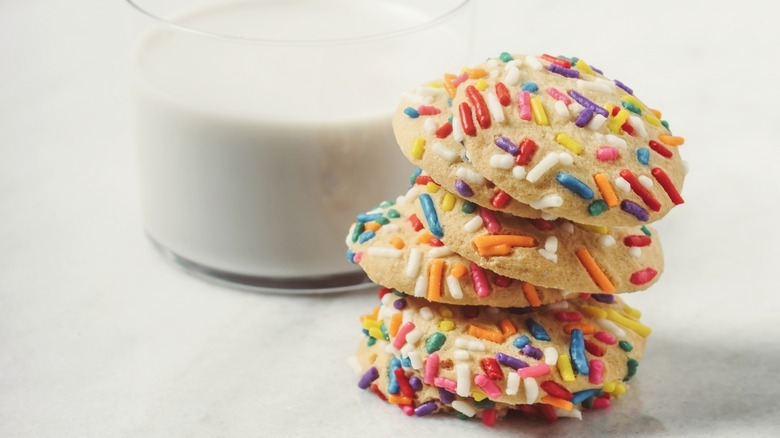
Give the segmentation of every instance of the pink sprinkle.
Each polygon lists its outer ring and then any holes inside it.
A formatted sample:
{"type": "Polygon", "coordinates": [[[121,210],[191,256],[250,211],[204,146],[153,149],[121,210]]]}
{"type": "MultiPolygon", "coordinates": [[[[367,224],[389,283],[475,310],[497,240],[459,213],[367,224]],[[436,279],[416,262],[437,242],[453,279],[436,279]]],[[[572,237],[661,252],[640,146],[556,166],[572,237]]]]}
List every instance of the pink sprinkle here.
{"type": "Polygon", "coordinates": [[[475,263],[471,261],[470,266],[471,276],[475,291],[479,297],[483,298],[489,296],[492,292],[486,275],[484,269],[475,263]]]}
{"type": "Polygon", "coordinates": [[[492,427],[495,425],[497,414],[496,408],[488,408],[482,411],[482,422],[487,426],[492,427]]]}
{"type": "Polygon", "coordinates": [[[363,254],[363,252],[361,251],[356,253],[353,256],[353,263],[358,263],[362,260],[363,254]]]}
{"type": "Polygon", "coordinates": [[[547,375],[550,373],[550,368],[547,364],[541,363],[540,364],[523,368],[519,368],[517,371],[519,375],[522,379],[529,377],[537,377],[547,375]]]}
{"type": "Polygon", "coordinates": [[[614,345],[616,342],[616,338],[607,332],[601,331],[594,333],[594,337],[600,341],[610,345],[614,345]]]}
{"type": "Polygon", "coordinates": [[[601,397],[593,399],[592,408],[595,409],[602,409],[609,408],[611,405],[611,401],[607,398],[601,397]]]}
{"type": "Polygon", "coordinates": [[[531,120],[532,116],[530,101],[530,93],[527,91],[523,91],[517,94],[517,105],[519,113],[519,117],[524,120],[529,121],[531,120]]]}
{"type": "Polygon", "coordinates": [[[550,87],[546,89],[546,91],[550,96],[557,100],[564,102],[567,106],[571,104],[571,99],[565,94],[561,92],[557,89],[553,87],[550,87]]]}
{"type": "Polygon", "coordinates": [[[438,374],[439,362],[439,354],[434,352],[427,357],[425,364],[424,383],[429,385],[434,384],[434,381],[438,374]]]}
{"type": "Polygon", "coordinates": [[[392,345],[396,348],[399,349],[405,345],[406,341],[406,335],[410,332],[415,328],[415,324],[411,322],[408,322],[401,326],[397,333],[392,345]]]}
{"type": "Polygon", "coordinates": [[[453,85],[456,87],[466,80],[468,79],[468,74],[467,72],[463,72],[457,76],[453,79],[453,85]]]}
{"type": "Polygon", "coordinates": [[[479,387],[492,399],[497,399],[502,396],[502,392],[495,382],[490,379],[486,376],[481,374],[477,374],[474,378],[475,384],[479,387]]]}
{"type": "Polygon", "coordinates": [[[479,214],[482,220],[483,220],[483,224],[490,234],[494,234],[498,233],[502,228],[500,224],[496,219],[492,211],[485,208],[479,207],[479,214]]]}
{"type": "Polygon", "coordinates": [[[421,105],[418,109],[418,113],[421,115],[435,115],[440,114],[441,110],[438,108],[433,106],[425,105],[421,105]]]}
{"type": "Polygon", "coordinates": [[[602,146],[597,149],[596,153],[596,157],[601,161],[613,161],[619,158],[619,153],[618,149],[612,146],[602,146]]]}
{"type": "Polygon", "coordinates": [[[414,413],[414,408],[410,405],[399,405],[399,408],[408,416],[412,416],[414,413]]]}
{"type": "Polygon", "coordinates": [[[598,359],[593,359],[589,361],[590,372],[588,378],[590,383],[595,384],[601,384],[603,380],[604,366],[603,362],[598,359]]]}
{"type": "Polygon", "coordinates": [[[453,393],[456,393],[457,386],[457,382],[451,379],[443,377],[436,377],[434,380],[434,386],[441,388],[453,393]]]}
{"type": "Polygon", "coordinates": [[[634,272],[630,277],[630,281],[632,284],[639,285],[644,284],[652,280],[656,276],[658,272],[652,268],[646,268],[646,269],[634,272]]]}

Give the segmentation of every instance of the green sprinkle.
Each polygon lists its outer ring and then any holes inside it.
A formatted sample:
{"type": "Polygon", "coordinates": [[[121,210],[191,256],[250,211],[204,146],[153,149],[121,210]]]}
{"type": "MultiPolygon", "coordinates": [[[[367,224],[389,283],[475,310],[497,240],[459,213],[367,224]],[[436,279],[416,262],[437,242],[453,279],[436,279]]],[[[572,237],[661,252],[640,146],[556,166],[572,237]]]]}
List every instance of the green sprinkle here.
{"type": "Polygon", "coordinates": [[[398,291],[397,289],[393,289],[393,294],[397,296],[402,297],[406,296],[407,295],[402,292],[398,291]]]}
{"type": "Polygon", "coordinates": [[[633,347],[631,343],[627,341],[623,340],[620,340],[618,344],[620,348],[624,351],[629,352],[633,350],[633,347]]]}
{"type": "Polygon", "coordinates": [[[390,218],[398,218],[400,217],[400,213],[397,210],[393,209],[389,209],[387,213],[387,216],[390,218]]]}
{"type": "Polygon", "coordinates": [[[514,59],[511,54],[510,54],[507,52],[503,52],[499,55],[499,59],[505,63],[510,61],[514,59]]]}
{"type": "Polygon", "coordinates": [[[481,409],[487,409],[492,408],[495,406],[495,402],[494,402],[488,398],[485,398],[484,400],[478,401],[475,400],[474,405],[476,408],[481,409]]]}
{"type": "Polygon", "coordinates": [[[352,243],[357,242],[358,238],[363,232],[365,230],[363,222],[356,222],[355,227],[354,225],[352,236],[351,234],[351,239],[352,243]]]}
{"type": "MultiPolygon", "coordinates": [[[[448,122],[451,123],[452,123],[453,119],[453,115],[450,115],[448,118],[448,122]]],[[[451,106],[451,99],[449,99],[449,106],[451,106]]]]}
{"type": "Polygon", "coordinates": [[[639,115],[641,115],[641,110],[637,106],[630,102],[626,101],[621,101],[621,105],[627,110],[639,115]]]}
{"type": "Polygon", "coordinates": [[[367,342],[367,346],[369,347],[373,346],[376,342],[376,338],[369,336],[367,342]]]}
{"type": "Polygon", "coordinates": [[[582,402],[582,406],[587,409],[591,409],[593,404],[594,397],[592,396],[586,399],[582,402]]]}
{"type": "Polygon", "coordinates": [[[471,214],[475,212],[478,206],[474,203],[469,201],[465,201],[462,206],[461,210],[462,212],[467,214],[471,214]]]}
{"type": "Polygon", "coordinates": [[[374,222],[376,222],[382,225],[386,225],[390,223],[390,220],[387,218],[382,216],[374,220],[374,222]]]}
{"type": "Polygon", "coordinates": [[[410,178],[410,183],[411,185],[415,185],[416,181],[416,178],[422,173],[422,169],[421,168],[417,168],[412,174],[410,178]]]}
{"type": "Polygon", "coordinates": [[[383,201],[383,202],[379,204],[379,208],[383,208],[382,209],[395,205],[395,201],[383,201]]]}
{"type": "Polygon", "coordinates": [[[457,418],[461,420],[468,420],[471,418],[460,412],[457,412],[456,417],[457,418]]]}
{"type": "Polygon", "coordinates": [[[380,325],[380,331],[381,331],[383,335],[385,340],[389,341],[389,334],[385,325],[384,322],[380,325]]]}
{"type": "Polygon", "coordinates": [[[608,204],[603,200],[599,199],[592,202],[588,207],[588,211],[591,216],[597,216],[608,210],[608,204]]]}
{"type": "Polygon", "coordinates": [[[446,340],[446,336],[440,332],[436,332],[427,340],[426,345],[426,351],[429,355],[439,350],[442,346],[446,340]]]}
{"type": "Polygon", "coordinates": [[[637,369],[639,365],[638,361],[632,358],[627,361],[627,374],[623,381],[628,381],[633,377],[636,375],[637,369]]]}
{"type": "Polygon", "coordinates": [[[652,236],[652,234],[649,228],[648,228],[644,225],[643,224],[640,228],[643,233],[647,236],[652,236]]]}
{"type": "Polygon", "coordinates": [[[661,120],[661,124],[668,130],[671,132],[670,130],[668,121],[664,120],[661,120]]]}

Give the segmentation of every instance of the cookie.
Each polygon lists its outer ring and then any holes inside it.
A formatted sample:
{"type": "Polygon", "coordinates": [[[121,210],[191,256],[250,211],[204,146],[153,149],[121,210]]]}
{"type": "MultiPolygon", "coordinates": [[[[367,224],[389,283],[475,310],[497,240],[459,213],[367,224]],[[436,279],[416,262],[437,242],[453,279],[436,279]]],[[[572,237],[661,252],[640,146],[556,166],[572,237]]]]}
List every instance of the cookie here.
{"type": "Polygon", "coordinates": [[[657,281],[663,270],[663,254],[657,232],[649,226],[623,227],[600,227],[577,224],[561,218],[552,221],[516,217],[477,206],[454,195],[441,188],[431,187],[420,194],[414,204],[416,212],[432,235],[439,239],[452,250],[482,267],[511,278],[520,278],[537,286],[557,288],[579,292],[611,293],[644,290],[657,281]]]}
{"type": "Polygon", "coordinates": [[[550,421],[559,415],[576,416],[582,407],[605,407],[627,390],[628,382],[636,374],[650,329],[638,321],[639,312],[629,307],[614,295],[587,295],[534,309],[505,309],[441,305],[416,298],[387,293],[381,297],[381,305],[360,319],[366,340],[361,342],[357,357],[360,368],[359,387],[373,391],[381,398],[402,408],[410,415],[422,416],[437,412],[456,412],[467,417],[477,416],[490,425],[509,410],[538,413],[550,421]]]}
{"type": "Polygon", "coordinates": [[[394,134],[402,152],[411,163],[423,169],[424,174],[418,179],[431,179],[448,189],[482,206],[509,213],[518,216],[536,218],[541,217],[541,211],[512,199],[507,193],[497,187],[478,172],[467,158],[464,146],[452,134],[452,117],[449,104],[450,100],[444,88],[429,84],[424,85],[404,94],[393,118],[394,134]]]}
{"type": "Polygon", "coordinates": [[[351,226],[346,240],[349,261],[359,264],[372,281],[406,294],[425,298],[429,301],[462,305],[483,305],[501,307],[516,307],[537,306],[558,301],[565,297],[564,292],[558,289],[539,287],[527,282],[499,275],[468,260],[453,251],[425,229],[412,204],[421,188],[400,197],[394,202],[384,202],[380,207],[358,216],[358,221],[351,226]]]}
{"type": "MultiPolygon", "coordinates": [[[[504,53],[454,77],[447,77],[439,82],[451,98],[452,139],[462,144],[473,168],[514,199],[550,214],[580,223],[602,226],[631,226],[654,222],[666,215],[671,208],[684,202],[680,194],[687,169],[677,148],[685,140],[673,134],[659,113],[638,99],[630,88],[618,80],[610,80],[599,70],[576,58],[514,55],[504,53]]],[[[408,124],[397,123],[396,136],[407,142],[408,133],[398,132],[408,124]]],[[[430,147],[422,151],[423,156],[434,153],[430,147]]]]}

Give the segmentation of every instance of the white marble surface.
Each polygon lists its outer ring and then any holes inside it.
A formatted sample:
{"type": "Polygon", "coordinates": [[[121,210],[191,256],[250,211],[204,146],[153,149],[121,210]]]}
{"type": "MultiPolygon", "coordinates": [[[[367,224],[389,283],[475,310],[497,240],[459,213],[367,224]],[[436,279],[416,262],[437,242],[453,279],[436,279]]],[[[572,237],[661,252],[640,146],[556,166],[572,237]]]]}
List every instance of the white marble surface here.
{"type": "Polygon", "coordinates": [[[780,361],[777,274],[780,259],[777,124],[779,35],[772,16],[759,1],[674,2],[484,1],[479,4],[477,50],[486,56],[503,51],[576,55],[629,83],[648,102],[663,110],[675,133],[686,137],[685,155],[692,168],[684,192],[686,202],[659,224],[666,250],[667,272],[653,289],[627,297],[654,329],[633,390],[607,412],[586,413],[586,421],[561,421],[551,426],[520,420],[502,422],[494,429],[445,417],[409,418],[359,388],[346,360],[360,336],[358,316],[375,305],[374,292],[313,296],[279,296],[243,292],[205,283],[168,264],[143,237],[139,217],[124,72],[124,9],[120,0],[0,2],[0,332],[0,437],[292,436],[578,436],[775,436],[780,430],[780,382],[776,370],[780,361]]]}

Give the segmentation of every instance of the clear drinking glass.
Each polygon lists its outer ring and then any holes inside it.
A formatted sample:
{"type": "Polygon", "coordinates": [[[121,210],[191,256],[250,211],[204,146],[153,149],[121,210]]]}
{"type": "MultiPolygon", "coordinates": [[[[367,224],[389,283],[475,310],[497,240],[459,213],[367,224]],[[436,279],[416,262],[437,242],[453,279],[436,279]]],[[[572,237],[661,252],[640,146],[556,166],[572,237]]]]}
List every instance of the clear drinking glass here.
{"type": "Polygon", "coordinates": [[[141,201],[145,233],[161,250],[190,271],[213,280],[266,291],[287,292],[342,291],[366,286],[367,278],[346,259],[345,235],[356,214],[404,193],[413,170],[396,145],[391,128],[391,115],[402,92],[466,64],[473,32],[472,7],[468,0],[421,1],[417,0],[126,0],[131,11],[132,87],[141,201]]]}

